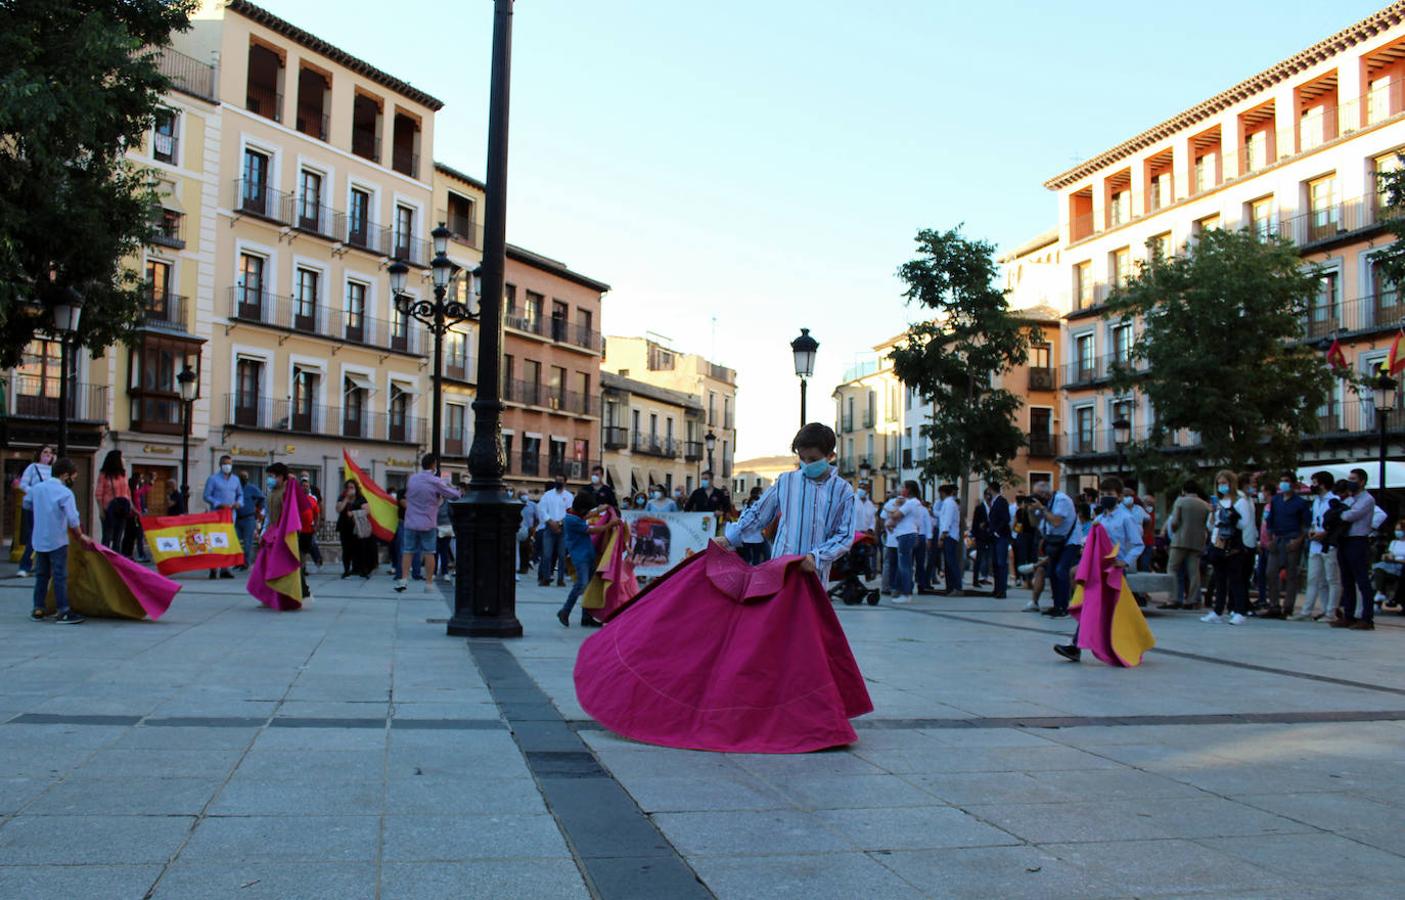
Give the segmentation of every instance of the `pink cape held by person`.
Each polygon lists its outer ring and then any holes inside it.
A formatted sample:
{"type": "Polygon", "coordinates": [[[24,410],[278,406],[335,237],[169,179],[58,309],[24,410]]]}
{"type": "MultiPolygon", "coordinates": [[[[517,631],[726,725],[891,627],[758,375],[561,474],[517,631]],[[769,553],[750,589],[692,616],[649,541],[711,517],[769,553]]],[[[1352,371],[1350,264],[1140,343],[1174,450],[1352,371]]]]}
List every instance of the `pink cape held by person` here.
{"type": "Polygon", "coordinates": [[[831,604],[816,576],[800,569],[804,556],[786,556],[755,567],[712,543],[640,592],[581,647],[573,674],[581,707],[608,729],[633,740],[681,749],[757,753],[801,753],[849,744],[858,738],[849,720],[874,709],[860,672],[831,604]]]}
{"type": "Polygon", "coordinates": [[[250,595],[269,608],[279,611],[299,610],[302,606],[301,559],[298,547],[298,533],[301,521],[301,490],[295,478],[288,478],[284,492],[282,509],[276,526],[266,529],[263,535],[258,554],[249,572],[246,588],[250,595]]]}
{"type": "Polygon", "coordinates": [[[1154,646],[1155,640],[1125,580],[1123,570],[1111,564],[1116,560],[1117,548],[1101,525],[1094,525],[1089,534],[1075,578],[1076,584],[1069,611],[1079,622],[1077,646],[1090,651],[1099,659],[1111,666],[1132,667],[1140,665],[1145,652],[1154,646]]]}
{"type": "Polygon", "coordinates": [[[627,557],[629,531],[627,525],[613,509],[607,509],[594,524],[614,525],[605,531],[591,536],[598,560],[594,574],[581,600],[582,608],[596,620],[604,622],[638,593],[639,589],[633,566],[627,557]]]}

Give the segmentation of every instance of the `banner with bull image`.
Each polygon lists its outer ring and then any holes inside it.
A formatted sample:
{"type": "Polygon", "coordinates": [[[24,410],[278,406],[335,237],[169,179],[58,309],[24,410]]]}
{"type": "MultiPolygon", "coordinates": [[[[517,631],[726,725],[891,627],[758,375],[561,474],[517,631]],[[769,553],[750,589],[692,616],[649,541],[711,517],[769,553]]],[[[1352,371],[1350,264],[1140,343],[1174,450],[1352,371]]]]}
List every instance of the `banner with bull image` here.
{"type": "Polygon", "coordinates": [[[655,577],[663,574],[689,556],[703,551],[716,534],[717,519],[715,513],[657,512],[645,510],[626,510],[621,514],[629,527],[628,561],[633,565],[635,574],[640,577],[655,577]]]}

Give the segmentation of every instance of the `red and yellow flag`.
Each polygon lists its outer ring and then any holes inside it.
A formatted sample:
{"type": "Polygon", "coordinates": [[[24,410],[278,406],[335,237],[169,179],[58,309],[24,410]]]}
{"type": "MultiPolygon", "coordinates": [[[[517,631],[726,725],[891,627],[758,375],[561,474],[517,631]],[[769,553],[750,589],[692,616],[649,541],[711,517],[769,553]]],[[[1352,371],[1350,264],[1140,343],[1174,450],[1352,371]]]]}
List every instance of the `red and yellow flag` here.
{"type": "Polygon", "coordinates": [[[1334,339],[1326,354],[1326,359],[1330,368],[1337,371],[1348,369],[1348,362],[1339,341],[1334,339]]]}
{"type": "Polygon", "coordinates": [[[224,510],[180,516],[142,516],[141,521],[157,570],[164,575],[207,569],[221,569],[245,563],[243,551],[233,526],[233,510],[224,510]]]}
{"type": "Polygon", "coordinates": [[[1398,375],[1405,367],[1405,352],[1402,348],[1402,339],[1405,339],[1405,329],[1398,331],[1391,344],[1386,365],[1388,373],[1392,376],[1398,375]]]}
{"type": "Polygon", "coordinates": [[[399,518],[396,500],[372,480],[372,478],[353,462],[348,451],[344,450],[344,469],[346,479],[355,481],[359,486],[369,511],[374,537],[385,542],[393,541],[399,518]]]}

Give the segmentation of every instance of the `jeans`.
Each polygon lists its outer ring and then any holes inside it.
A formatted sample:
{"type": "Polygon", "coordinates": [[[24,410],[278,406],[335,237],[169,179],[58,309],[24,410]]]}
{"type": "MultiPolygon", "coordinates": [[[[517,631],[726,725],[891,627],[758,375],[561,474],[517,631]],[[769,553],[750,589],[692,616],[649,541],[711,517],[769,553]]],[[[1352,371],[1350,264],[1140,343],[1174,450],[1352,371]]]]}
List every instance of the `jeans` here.
{"type": "Polygon", "coordinates": [[[896,581],[898,552],[896,547],[884,546],[883,551],[882,584],[883,591],[893,592],[896,581]]]}
{"type": "Polygon", "coordinates": [[[1270,608],[1280,609],[1285,616],[1291,615],[1296,602],[1301,565],[1300,548],[1294,549],[1289,545],[1298,539],[1299,535],[1274,535],[1273,544],[1267,551],[1266,573],[1269,604],[1270,608]],[[1284,581],[1280,581],[1279,570],[1284,570],[1286,574],[1284,581]],[[1286,596],[1280,600],[1280,593],[1286,586],[1286,596]]]}
{"type": "Polygon", "coordinates": [[[1370,583],[1370,552],[1369,539],[1363,536],[1342,538],[1338,550],[1342,591],[1340,605],[1344,618],[1350,621],[1358,618],[1367,622],[1373,621],[1374,611],[1374,601],[1370,583]],[[1360,598],[1360,609],[1357,608],[1357,594],[1360,598]]]}
{"type": "Polygon", "coordinates": [[[963,545],[962,541],[948,535],[941,538],[941,545],[946,588],[948,592],[956,592],[961,590],[963,577],[962,555],[963,545]]]}
{"type": "Polygon", "coordinates": [[[244,566],[252,565],[256,547],[254,541],[255,519],[253,515],[236,517],[234,525],[237,537],[241,545],[244,555],[244,566]]]}
{"type": "Polygon", "coordinates": [[[1259,547],[1253,570],[1253,575],[1257,602],[1267,604],[1267,571],[1268,553],[1263,547],[1259,547]]]}
{"type": "Polygon", "coordinates": [[[910,596],[914,589],[914,552],[918,536],[914,533],[898,535],[897,562],[893,590],[898,596],[910,596]]]}
{"type": "Polygon", "coordinates": [[[402,541],[403,523],[397,525],[396,531],[390,543],[389,552],[393,578],[399,580],[404,577],[402,555],[400,551],[402,541]]]}
{"type": "Polygon", "coordinates": [[[989,574],[993,545],[983,540],[976,543],[976,554],[974,566],[973,580],[982,580],[989,574]]]}
{"type": "Polygon", "coordinates": [[[1341,586],[1339,564],[1335,548],[1326,548],[1322,552],[1309,554],[1307,584],[1302,615],[1311,615],[1315,607],[1320,605],[1321,614],[1330,617],[1336,608],[1341,586]]]}
{"type": "Polygon", "coordinates": [[[759,566],[770,560],[765,542],[758,543],[743,543],[739,549],[739,554],[744,561],[753,566],[759,566]]]}
{"type": "Polygon", "coordinates": [[[122,553],[122,544],[128,520],[127,514],[113,514],[105,511],[102,518],[102,541],[103,545],[119,553],[122,553]]]}
{"type": "Polygon", "coordinates": [[[51,579],[53,587],[57,611],[61,614],[69,610],[67,591],[68,577],[67,573],[68,547],[66,545],[51,551],[37,551],[35,555],[35,582],[33,594],[33,605],[35,609],[44,609],[47,605],[47,595],[51,579]]]}
{"type": "Polygon", "coordinates": [[[994,545],[993,564],[994,592],[995,596],[1002,596],[1007,593],[1009,576],[1010,537],[997,536],[994,545]]]}
{"type": "Polygon", "coordinates": [[[1175,602],[1195,607],[1199,604],[1201,586],[1200,569],[1201,552],[1187,548],[1171,547],[1168,557],[1168,568],[1176,581],[1175,602]]]}
{"type": "MultiPolygon", "coordinates": [[[[931,589],[931,585],[928,567],[929,544],[927,539],[919,535],[915,535],[916,540],[913,545],[913,566],[914,578],[917,589],[924,591],[931,589]]],[[[930,547],[931,552],[935,553],[936,549],[934,545],[930,547]]]]}
{"type": "Polygon", "coordinates": [[[437,552],[436,568],[437,574],[447,578],[451,563],[454,561],[454,536],[442,536],[437,538],[436,548],[437,552]]]}
{"type": "MultiPolygon", "coordinates": [[[[562,607],[562,611],[569,616],[577,601],[584,592],[588,585],[595,566],[593,557],[589,554],[583,554],[572,559],[576,574],[575,580],[562,607]]],[[[583,608],[582,613],[583,620],[586,614],[583,608]]],[[[564,553],[562,563],[564,567],[564,553]]]]}
{"type": "Polygon", "coordinates": [[[32,539],[33,517],[32,509],[21,509],[21,540],[24,545],[23,553],[18,567],[23,570],[31,570],[34,554],[33,550],[30,544],[32,539]]]}
{"type": "Polygon", "coordinates": [[[1081,557],[1081,546],[1066,544],[1056,550],[1047,552],[1046,579],[1050,584],[1051,596],[1053,608],[1060,612],[1067,612],[1071,598],[1070,575],[1071,569],[1081,557]]]}
{"type": "Polygon", "coordinates": [[[566,574],[566,555],[564,550],[562,533],[553,531],[549,525],[537,531],[541,542],[538,563],[538,582],[543,585],[550,584],[553,570],[557,572],[557,580],[564,582],[566,574]]]}

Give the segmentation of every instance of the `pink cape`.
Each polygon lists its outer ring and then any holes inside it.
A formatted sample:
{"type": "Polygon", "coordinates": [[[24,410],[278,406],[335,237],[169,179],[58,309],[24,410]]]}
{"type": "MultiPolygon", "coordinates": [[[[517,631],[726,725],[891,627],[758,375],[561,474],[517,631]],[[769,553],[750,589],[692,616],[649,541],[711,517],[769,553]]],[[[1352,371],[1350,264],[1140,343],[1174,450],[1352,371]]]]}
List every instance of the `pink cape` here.
{"type": "Polygon", "coordinates": [[[301,580],[301,558],[298,549],[298,532],[301,525],[301,490],[295,478],[289,477],[283,496],[283,506],[277,525],[264,531],[256,559],[250,569],[246,589],[250,595],[269,608],[280,611],[298,610],[302,607],[301,580]]]}
{"type": "Polygon", "coordinates": [[[1103,526],[1098,523],[1090,530],[1075,578],[1076,584],[1069,611],[1079,622],[1077,646],[1089,650],[1100,660],[1115,667],[1134,667],[1140,665],[1144,653],[1154,645],[1154,638],[1124,578],[1122,569],[1111,564],[1116,558],[1117,548],[1103,526]]]}
{"type": "MultiPolygon", "coordinates": [[[[68,562],[68,600],[71,608],[87,616],[157,620],[166,612],[182,585],[129,559],[97,542],[84,543],[79,532],[70,531],[68,562]]],[[[56,605],[51,584],[45,605],[52,610],[56,605]]]]}
{"type": "Polygon", "coordinates": [[[591,535],[598,559],[596,570],[586,594],[600,592],[602,605],[598,608],[583,607],[591,616],[601,622],[606,621],[640,592],[633,565],[628,559],[629,533],[627,525],[613,509],[608,509],[596,524],[619,522],[617,528],[591,535]]]}
{"type": "Polygon", "coordinates": [[[873,710],[861,673],[819,579],[799,569],[803,556],[786,556],[754,568],[713,543],[644,589],[581,647],[573,674],[580,704],[598,722],[621,735],[644,742],[683,749],[759,753],[807,752],[852,743],[858,739],[849,719],[873,710]]]}

